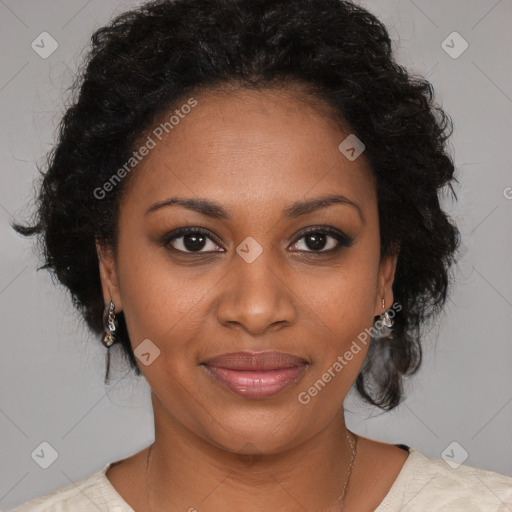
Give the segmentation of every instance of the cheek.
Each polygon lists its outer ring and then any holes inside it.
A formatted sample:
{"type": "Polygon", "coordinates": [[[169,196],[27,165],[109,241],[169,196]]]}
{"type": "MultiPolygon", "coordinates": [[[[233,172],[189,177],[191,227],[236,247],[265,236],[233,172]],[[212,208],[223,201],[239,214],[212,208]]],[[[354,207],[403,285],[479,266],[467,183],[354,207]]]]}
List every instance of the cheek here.
{"type": "Polygon", "coordinates": [[[335,336],[339,343],[357,334],[366,327],[373,325],[373,318],[378,270],[376,261],[368,259],[364,260],[355,256],[351,260],[328,270],[324,275],[310,275],[301,279],[300,286],[296,293],[304,304],[305,310],[310,309],[313,313],[325,335],[331,338],[335,336]]]}
{"type": "Polygon", "coordinates": [[[300,391],[304,393],[303,400],[310,400],[316,414],[323,414],[322,407],[328,410],[340,404],[340,397],[345,397],[361,369],[368,351],[374,319],[375,295],[378,272],[378,253],[366,252],[362,247],[340,264],[321,277],[311,275],[301,283],[299,293],[307,306],[304,311],[310,310],[309,317],[316,325],[308,330],[311,340],[311,355],[315,363],[310,376],[300,391]]]}
{"type": "Polygon", "coordinates": [[[130,249],[134,245],[127,239],[123,247],[120,241],[119,261],[120,289],[128,329],[134,349],[143,339],[152,339],[161,349],[168,338],[174,340],[169,348],[179,345],[179,340],[183,339],[182,330],[189,325],[188,318],[193,315],[208,287],[198,280],[190,279],[190,276],[171,263],[160,251],[154,248],[146,249],[130,249]]]}
{"type": "Polygon", "coordinates": [[[374,297],[374,278],[370,272],[360,274],[354,271],[343,275],[322,287],[321,293],[317,293],[309,299],[314,306],[315,328],[309,330],[311,341],[311,353],[313,364],[310,374],[297,391],[297,400],[308,414],[318,422],[326,422],[338,410],[360,372],[369,349],[373,319],[374,297]]]}

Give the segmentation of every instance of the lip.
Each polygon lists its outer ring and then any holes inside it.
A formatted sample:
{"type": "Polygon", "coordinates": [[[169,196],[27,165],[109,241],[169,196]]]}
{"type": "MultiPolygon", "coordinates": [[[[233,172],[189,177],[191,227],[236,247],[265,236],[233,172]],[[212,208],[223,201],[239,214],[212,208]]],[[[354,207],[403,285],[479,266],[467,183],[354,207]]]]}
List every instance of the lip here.
{"type": "Polygon", "coordinates": [[[285,390],[299,380],[303,374],[308,363],[305,359],[288,353],[272,351],[264,352],[238,352],[223,354],[210,359],[202,364],[210,376],[238,395],[245,398],[260,399],[273,396],[285,390]]]}

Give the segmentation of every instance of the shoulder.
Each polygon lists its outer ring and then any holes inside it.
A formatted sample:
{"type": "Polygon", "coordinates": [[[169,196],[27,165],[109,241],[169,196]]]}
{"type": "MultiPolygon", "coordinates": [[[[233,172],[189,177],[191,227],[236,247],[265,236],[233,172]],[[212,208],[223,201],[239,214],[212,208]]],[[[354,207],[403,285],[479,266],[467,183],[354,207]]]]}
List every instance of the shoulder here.
{"type": "Polygon", "coordinates": [[[409,448],[410,454],[391,489],[375,512],[384,512],[398,509],[404,512],[431,512],[445,510],[467,512],[488,511],[492,510],[498,512],[510,510],[512,505],[512,478],[495,472],[464,465],[455,465],[451,466],[441,458],[430,459],[417,450],[409,448]]]}
{"type": "Polygon", "coordinates": [[[84,512],[94,510],[99,510],[113,512],[134,512],[122,499],[111,485],[105,475],[106,471],[113,463],[109,463],[102,470],[98,471],[83,479],[65,486],[39,497],[26,502],[11,510],[10,512],[84,512]]]}

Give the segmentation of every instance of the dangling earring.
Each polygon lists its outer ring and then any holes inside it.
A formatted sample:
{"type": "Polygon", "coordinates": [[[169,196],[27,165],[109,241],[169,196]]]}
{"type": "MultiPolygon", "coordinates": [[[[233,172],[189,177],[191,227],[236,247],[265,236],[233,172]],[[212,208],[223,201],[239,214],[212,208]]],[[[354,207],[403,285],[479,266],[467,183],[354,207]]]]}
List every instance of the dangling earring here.
{"type": "MultiPolygon", "coordinates": [[[[382,314],[381,317],[383,324],[384,325],[389,328],[393,326],[394,323],[391,317],[390,316],[388,311],[384,311],[386,312],[382,314]]],[[[383,297],[382,300],[383,309],[385,309],[385,301],[383,297]]]]}
{"type": "Polygon", "coordinates": [[[117,341],[115,338],[115,333],[117,326],[117,321],[115,317],[115,306],[112,300],[111,300],[109,305],[105,307],[103,316],[104,334],[102,339],[102,343],[104,344],[107,349],[106,358],[106,370],[104,383],[106,384],[109,376],[110,362],[110,347],[117,341]]]}

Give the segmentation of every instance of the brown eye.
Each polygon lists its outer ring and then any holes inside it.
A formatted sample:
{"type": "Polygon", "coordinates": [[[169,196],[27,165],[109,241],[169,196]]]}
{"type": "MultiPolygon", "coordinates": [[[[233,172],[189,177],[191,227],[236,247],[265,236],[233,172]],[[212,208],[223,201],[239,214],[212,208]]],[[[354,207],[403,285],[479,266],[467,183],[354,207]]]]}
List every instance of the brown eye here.
{"type": "Polygon", "coordinates": [[[294,243],[295,251],[326,253],[334,252],[344,247],[350,247],[355,239],[341,232],[317,228],[302,234],[300,238],[294,243]],[[304,242],[300,244],[298,243],[304,239],[304,242]],[[298,245],[302,247],[297,248],[298,245]]]}
{"type": "Polygon", "coordinates": [[[182,228],[166,236],[162,241],[163,245],[167,248],[180,252],[187,253],[221,252],[216,250],[219,246],[212,238],[211,233],[207,230],[200,228],[182,228]]]}

